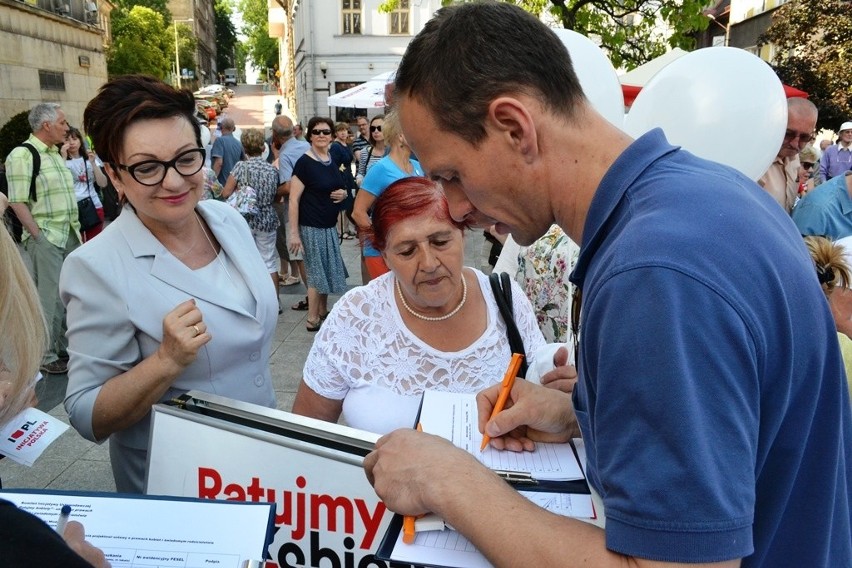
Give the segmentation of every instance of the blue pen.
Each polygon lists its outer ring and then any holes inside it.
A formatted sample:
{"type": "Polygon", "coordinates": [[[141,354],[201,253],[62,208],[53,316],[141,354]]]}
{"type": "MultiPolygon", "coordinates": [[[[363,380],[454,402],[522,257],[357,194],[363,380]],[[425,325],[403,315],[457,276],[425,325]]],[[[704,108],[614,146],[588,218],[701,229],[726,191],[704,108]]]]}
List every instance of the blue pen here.
{"type": "Polygon", "coordinates": [[[64,505],[61,510],[60,514],[58,518],[56,527],[56,531],[61,537],[64,533],[64,531],[72,510],[69,505],[64,505]]]}

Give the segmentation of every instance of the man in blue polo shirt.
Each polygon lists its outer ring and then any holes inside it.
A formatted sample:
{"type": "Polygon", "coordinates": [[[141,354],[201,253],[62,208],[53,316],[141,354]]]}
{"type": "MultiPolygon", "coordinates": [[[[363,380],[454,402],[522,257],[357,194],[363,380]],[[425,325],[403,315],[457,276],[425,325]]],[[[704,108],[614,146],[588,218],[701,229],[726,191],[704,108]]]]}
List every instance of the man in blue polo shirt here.
{"type": "Polygon", "coordinates": [[[490,419],[500,385],[479,393],[479,424],[497,448],[532,449],[534,441],[569,438],[578,424],[587,448],[587,478],[604,503],[605,528],[548,513],[530,502],[470,456],[442,439],[407,428],[382,437],[364,461],[368,477],[389,509],[409,515],[433,511],[467,537],[495,566],[606,566],[823,567],[852,566],[852,523],[850,516],[852,457],[852,414],[834,323],[804,244],[788,215],[756,184],[733,169],[703,160],[668,143],[659,129],[634,140],[599,115],[584,96],[566,50],[558,37],[535,17],[509,3],[465,3],[441,9],[409,45],[396,74],[395,100],[405,136],[429,176],[442,184],[454,219],[509,232],[522,246],[532,243],[555,222],[582,248],[570,280],[580,289],[578,381],[572,395],[516,380],[509,407],[490,419]],[[504,45],[523,45],[523,50],[496,49],[504,45]]]}
{"type": "Polygon", "coordinates": [[[802,235],[813,235],[826,236],[834,240],[852,235],[852,171],[833,177],[830,181],[821,184],[806,194],[798,203],[792,213],[793,220],[802,235]]]}

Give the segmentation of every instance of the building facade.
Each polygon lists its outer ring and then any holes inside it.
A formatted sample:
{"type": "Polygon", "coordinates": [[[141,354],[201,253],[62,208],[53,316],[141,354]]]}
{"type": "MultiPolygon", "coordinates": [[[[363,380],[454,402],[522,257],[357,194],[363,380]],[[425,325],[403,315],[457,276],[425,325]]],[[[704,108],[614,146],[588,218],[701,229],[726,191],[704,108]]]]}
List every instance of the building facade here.
{"type": "Polygon", "coordinates": [[[410,41],[441,6],[440,0],[423,0],[419,2],[400,0],[398,9],[389,14],[379,12],[380,0],[269,0],[269,24],[270,36],[279,38],[281,59],[279,66],[282,95],[294,113],[294,118],[304,123],[313,115],[329,116],[336,121],[353,121],[357,114],[367,114],[367,109],[349,109],[327,106],[328,96],[355,86],[379,74],[395,70],[410,41]]]}
{"type": "Polygon", "coordinates": [[[769,28],[773,12],[788,0],[731,0],[730,12],[729,45],[733,47],[739,47],[757,55],[767,62],[772,62],[775,56],[775,46],[769,43],[758,49],[758,37],[769,28]]]}
{"type": "Polygon", "coordinates": [[[0,127],[17,113],[28,110],[38,102],[56,102],[61,104],[70,124],[77,126],[81,124],[84,107],[107,79],[105,45],[109,38],[109,15],[113,7],[109,0],[33,0],[25,2],[14,0],[0,0],[0,127]]]}
{"type": "Polygon", "coordinates": [[[183,23],[192,29],[197,41],[195,60],[195,67],[200,75],[196,79],[195,84],[200,85],[217,82],[216,52],[216,36],[213,1],[181,0],[169,0],[168,7],[175,23],[183,23]]]}

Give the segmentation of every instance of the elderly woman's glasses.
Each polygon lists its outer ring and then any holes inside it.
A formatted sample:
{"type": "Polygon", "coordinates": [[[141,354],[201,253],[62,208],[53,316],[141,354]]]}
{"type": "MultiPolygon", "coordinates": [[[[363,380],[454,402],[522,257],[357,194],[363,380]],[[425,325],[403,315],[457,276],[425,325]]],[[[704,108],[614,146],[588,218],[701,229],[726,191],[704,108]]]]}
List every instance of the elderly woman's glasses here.
{"type": "Polygon", "coordinates": [[[311,131],[312,135],[318,136],[322,135],[324,136],[328,136],[332,134],[332,130],[330,129],[312,129],[311,131]]]}
{"type": "Polygon", "coordinates": [[[152,186],[159,184],[164,180],[169,168],[173,168],[180,175],[184,177],[194,175],[203,168],[206,153],[204,148],[193,148],[179,154],[169,161],[151,160],[145,160],[129,165],[115,164],[117,168],[127,171],[135,181],[143,185],[152,186]]]}

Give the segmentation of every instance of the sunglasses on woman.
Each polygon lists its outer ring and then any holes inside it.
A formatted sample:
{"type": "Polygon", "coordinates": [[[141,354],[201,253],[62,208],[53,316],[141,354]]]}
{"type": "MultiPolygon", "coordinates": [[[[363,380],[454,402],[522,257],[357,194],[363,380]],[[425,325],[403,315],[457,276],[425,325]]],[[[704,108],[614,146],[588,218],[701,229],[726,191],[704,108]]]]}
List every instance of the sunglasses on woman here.
{"type": "Polygon", "coordinates": [[[330,129],[312,129],[311,131],[312,135],[317,135],[317,136],[321,135],[328,136],[332,134],[332,130],[330,129]]]}
{"type": "Polygon", "coordinates": [[[373,126],[370,126],[370,132],[374,132],[376,131],[381,132],[382,130],[382,125],[377,125],[373,126]]]}

